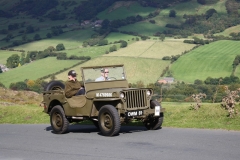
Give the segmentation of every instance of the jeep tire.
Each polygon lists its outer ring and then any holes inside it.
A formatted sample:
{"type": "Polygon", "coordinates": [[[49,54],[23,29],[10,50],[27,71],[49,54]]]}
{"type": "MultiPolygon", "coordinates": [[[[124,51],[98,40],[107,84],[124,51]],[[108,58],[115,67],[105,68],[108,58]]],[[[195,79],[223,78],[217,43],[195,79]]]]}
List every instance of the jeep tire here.
{"type": "MultiPolygon", "coordinates": [[[[148,130],[155,130],[161,128],[163,121],[163,113],[160,113],[160,116],[158,117],[149,116],[147,120],[144,122],[145,126],[148,130]]],[[[160,106],[160,104],[156,101],[152,100],[154,101],[151,101],[151,108],[155,108],[155,106],[160,106]]]]}
{"type": "Polygon", "coordinates": [[[102,134],[102,135],[107,136],[114,136],[118,134],[120,129],[120,118],[118,113],[115,107],[111,105],[105,105],[100,109],[98,117],[99,128],[102,134]]]}
{"type": "Polygon", "coordinates": [[[44,88],[44,91],[58,90],[62,90],[66,87],[65,86],[62,82],[58,81],[53,81],[49,82],[44,88]]]}
{"type": "Polygon", "coordinates": [[[57,134],[61,134],[66,133],[67,129],[68,129],[69,123],[66,117],[65,116],[63,108],[59,105],[55,105],[51,111],[50,116],[50,120],[51,126],[53,130],[53,132],[57,134]]]}

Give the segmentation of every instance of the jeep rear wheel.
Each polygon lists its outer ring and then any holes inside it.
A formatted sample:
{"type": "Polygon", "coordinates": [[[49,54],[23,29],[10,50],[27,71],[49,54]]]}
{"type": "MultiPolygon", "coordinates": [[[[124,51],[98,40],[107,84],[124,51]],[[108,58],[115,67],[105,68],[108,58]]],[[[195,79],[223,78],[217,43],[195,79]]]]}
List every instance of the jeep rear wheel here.
{"type": "Polygon", "coordinates": [[[117,111],[115,107],[111,105],[105,105],[100,109],[98,117],[99,128],[101,132],[104,136],[113,136],[119,133],[120,127],[120,118],[117,111]]]}
{"type": "Polygon", "coordinates": [[[65,116],[63,109],[60,105],[55,105],[57,106],[54,106],[51,112],[50,117],[50,122],[54,133],[58,134],[62,134],[66,132],[68,128],[69,123],[65,116]]]}

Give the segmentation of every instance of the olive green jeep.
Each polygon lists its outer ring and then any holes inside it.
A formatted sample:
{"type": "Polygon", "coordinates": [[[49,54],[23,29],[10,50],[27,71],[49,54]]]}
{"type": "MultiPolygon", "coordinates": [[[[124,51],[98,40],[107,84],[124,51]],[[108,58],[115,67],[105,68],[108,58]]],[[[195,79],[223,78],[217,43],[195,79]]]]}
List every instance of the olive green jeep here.
{"type": "Polygon", "coordinates": [[[130,88],[126,76],[123,65],[111,65],[107,66],[100,66],[82,67],[81,70],[82,79],[85,90],[85,95],[80,95],[69,98],[65,98],[64,88],[64,84],[59,81],[52,81],[46,85],[45,90],[43,93],[43,99],[42,103],[44,107],[44,112],[50,115],[50,122],[54,133],[61,134],[67,131],[69,123],[87,120],[91,120],[104,136],[113,136],[118,134],[120,130],[121,124],[127,123],[133,121],[141,121],[148,130],[155,130],[161,128],[163,121],[163,116],[164,108],[156,101],[152,99],[153,93],[153,89],[149,88],[130,88]],[[108,79],[101,81],[95,81],[100,76],[103,69],[108,69],[108,79]]]}

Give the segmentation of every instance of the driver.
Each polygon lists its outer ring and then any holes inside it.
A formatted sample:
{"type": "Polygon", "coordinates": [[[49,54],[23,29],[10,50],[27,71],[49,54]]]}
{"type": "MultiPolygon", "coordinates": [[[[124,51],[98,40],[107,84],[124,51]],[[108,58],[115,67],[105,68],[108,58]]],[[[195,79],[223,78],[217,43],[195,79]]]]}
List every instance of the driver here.
{"type": "Polygon", "coordinates": [[[102,68],[101,71],[101,76],[96,79],[95,81],[103,81],[110,80],[108,78],[109,70],[106,68],[102,68]]]}

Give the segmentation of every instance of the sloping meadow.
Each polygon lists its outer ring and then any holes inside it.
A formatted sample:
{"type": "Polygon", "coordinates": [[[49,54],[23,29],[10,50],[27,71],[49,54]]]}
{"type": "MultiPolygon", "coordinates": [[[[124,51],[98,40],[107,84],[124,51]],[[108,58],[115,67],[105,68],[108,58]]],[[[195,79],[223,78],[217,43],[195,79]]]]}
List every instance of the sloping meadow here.
{"type": "MultiPolygon", "coordinates": [[[[201,46],[198,48],[180,57],[176,62],[172,64],[170,70],[175,78],[176,80],[193,83],[195,79],[204,80],[208,77],[217,78],[229,76],[231,75],[233,67],[232,66],[234,60],[236,56],[236,55],[240,55],[240,46],[238,41],[233,41],[221,40],[223,41],[219,41],[211,43],[207,45],[201,46]]],[[[240,75],[235,75],[238,76],[240,75]]]]}

